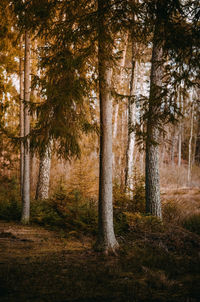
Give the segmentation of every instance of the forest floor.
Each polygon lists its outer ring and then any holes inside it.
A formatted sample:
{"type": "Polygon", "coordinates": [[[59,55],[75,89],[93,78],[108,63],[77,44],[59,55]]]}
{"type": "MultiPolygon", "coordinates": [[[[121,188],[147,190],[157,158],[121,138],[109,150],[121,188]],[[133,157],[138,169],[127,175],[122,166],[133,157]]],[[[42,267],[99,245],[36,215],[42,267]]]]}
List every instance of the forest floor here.
{"type": "MultiPolygon", "coordinates": [[[[1,221],[0,226],[0,302],[26,301],[45,302],[87,302],[98,301],[133,302],[142,301],[195,302],[200,301],[200,236],[184,229],[179,226],[170,224],[163,229],[162,227],[139,230],[134,230],[128,234],[119,237],[121,248],[117,256],[105,256],[99,253],[95,253],[92,248],[94,238],[84,235],[78,237],[66,236],[62,233],[45,229],[36,225],[23,226],[18,223],[1,221]]],[[[178,201],[180,196],[185,203],[188,198],[188,191],[170,192],[162,194],[172,199],[176,195],[178,201]]],[[[200,190],[190,191],[190,198],[195,203],[200,202],[200,190]]]]}

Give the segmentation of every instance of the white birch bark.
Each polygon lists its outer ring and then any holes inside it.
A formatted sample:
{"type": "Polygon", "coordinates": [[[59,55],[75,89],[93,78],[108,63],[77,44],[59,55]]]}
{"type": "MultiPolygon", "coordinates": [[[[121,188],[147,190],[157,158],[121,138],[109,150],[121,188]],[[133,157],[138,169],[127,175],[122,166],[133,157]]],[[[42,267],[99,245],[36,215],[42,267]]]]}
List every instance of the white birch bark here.
{"type": "Polygon", "coordinates": [[[98,239],[96,244],[96,248],[105,252],[105,253],[114,252],[118,246],[114,233],[113,218],[112,189],[112,105],[110,89],[111,84],[112,70],[109,65],[108,59],[107,58],[109,54],[109,42],[105,40],[105,20],[104,9],[106,4],[106,0],[98,0],[99,35],[98,44],[99,75],[99,89],[100,111],[100,159],[99,182],[99,202],[98,225],[98,239]]]}
{"type": "Polygon", "coordinates": [[[25,34],[25,49],[24,70],[24,102],[25,100],[24,109],[24,135],[26,139],[24,141],[24,163],[23,184],[22,205],[22,215],[21,220],[23,224],[28,224],[30,219],[30,140],[28,136],[30,132],[30,116],[29,112],[30,92],[30,39],[29,34],[27,31],[25,34]]]}
{"type": "Polygon", "coordinates": [[[132,45],[132,67],[130,85],[130,99],[129,97],[128,104],[128,138],[126,154],[126,159],[125,180],[125,184],[126,192],[129,193],[130,197],[134,196],[133,195],[133,167],[134,159],[133,157],[135,145],[135,132],[134,130],[136,122],[136,106],[135,101],[131,97],[133,97],[135,93],[136,89],[136,81],[137,67],[137,63],[135,60],[135,45],[132,45]]]}

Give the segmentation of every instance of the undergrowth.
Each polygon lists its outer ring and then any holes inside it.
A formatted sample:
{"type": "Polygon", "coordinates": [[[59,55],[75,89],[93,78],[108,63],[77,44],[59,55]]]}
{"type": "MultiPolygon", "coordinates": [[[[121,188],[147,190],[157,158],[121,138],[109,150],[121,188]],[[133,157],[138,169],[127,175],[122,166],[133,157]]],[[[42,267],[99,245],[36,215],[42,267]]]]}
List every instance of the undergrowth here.
{"type": "MultiPolygon", "coordinates": [[[[17,299],[13,289],[14,301],[29,301],[30,285],[32,289],[30,301],[38,301],[38,292],[42,301],[67,301],[66,296],[71,301],[108,301],[123,302],[127,301],[182,302],[192,301],[197,302],[200,298],[199,286],[200,282],[199,271],[199,255],[200,243],[199,236],[200,217],[198,213],[184,215],[184,211],[176,201],[168,201],[163,204],[163,223],[155,217],[145,214],[144,185],[141,178],[131,195],[127,197],[119,186],[114,185],[114,209],[115,229],[121,248],[117,257],[110,256],[106,258],[90,250],[74,251],[68,254],[63,251],[38,257],[25,265],[13,264],[9,271],[6,265],[1,272],[5,272],[7,282],[1,284],[2,288],[10,291],[18,285],[19,289],[17,299]]],[[[91,236],[97,233],[97,201],[85,198],[77,188],[70,191],[60,187],[49,200],[31,201],[31,222],[53,229],[63,230],[70,242],[70,234],[78,238],[81,233],[91,236]]],[[[0,219],[19,220],[21,208],[18,192],[19,188],[16,181],[3,179],[4,185],[0,185],[0,219]]]]}
{"type": "MultiPolygon", "coordinates": [[[[200,233],[200,212],[190,213],[186,215],[183,204],[174,200],[169,200],[163,203],[163,223],[155,217],[151,216],[145,214],[145,194],[144,181],[141,176],[135,176],[135,185],[134,189],[130,194],[126,194],[123,189],[117,184],[114,185],[113,194],[114,220],[115,232],[119,237],[130,231],[139,232],[143,231],[162,230],[164,226],[170,224],[177,225],[199,235],[200,233]]],[[[47,227],[55,229],[61,229],[67,232],[71,232],[75,235],[81,232],[93,235],[97,234],[97,200],[86,198],[78,188],[74,188],[71,190],[66,190],[64,186],[60,186],[49,200],[32,200],[31,205],[31,222],[47,227]]],[[[15,177],[11,178],[1,177],[0,194],[0,218],[9,221],[20,221],[21,213],[21,203],[19,193],[19,184],[15,177]]]]}

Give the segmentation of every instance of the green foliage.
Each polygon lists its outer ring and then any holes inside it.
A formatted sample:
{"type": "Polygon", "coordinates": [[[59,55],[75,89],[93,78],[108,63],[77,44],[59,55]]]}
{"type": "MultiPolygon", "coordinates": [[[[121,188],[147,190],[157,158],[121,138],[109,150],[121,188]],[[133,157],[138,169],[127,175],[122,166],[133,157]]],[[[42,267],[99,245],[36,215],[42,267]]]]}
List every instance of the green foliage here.
{"type": "Polygon", "coordinates": [[[125,193],[123,188],[122,188],[117,184],[114,185],[113,195],[114,203],[114,215],[115,231],[119,234],[124,232],[128,230],[130,226],[129,221],[127,214],[134,215],[138,213],[145,213],[145,192],[144,181],[143,177],[139,176],[135,173],[134,180],[134,189],[132,193],[132,197],[130,197],[130,191],[129,193],[125,193]]]}
{"type": "Polygon", "coordinates": [[[32,204],[32,221],[42,225],[59,229],[63,229],[68,232],[74,231],[72,232],[77,235],[79,231],[86,233],[95,234],[97,226],[97,212],[96,205],[94,201],[83,198],[79,190],[74,190],[67,194],[62,188],[56,192],[52,198],[48,200],[38,201],[34,201],[32,204]]]}
{"type": "Polygon", "coordinates": [[[179,205],[174,201],[170,201],[165,203],[164,202],[162,210],[163,216],[163,220],[167,223],[179,223],[181,218],[181,209],[179,205]]]}
{"type": "Polygon", "coordinates": [[[132,192],[125,193],[123,188],[118,185],[119,184],[114,184],[113,197],[114,201],[114,205],[115,207],[120,209],[121,210],[132,212],[138,212],[145,213],[145,192],[144,179],[141,175],[137,175],[137,173],[135,173],[134,180],[134,188],[132,192]]]}
{"type": "Polygon", "coordinates": [[[131,231],[142,232],[152,232],[161,231],[163,230],[163,226],[162,221],[158,218],[154,216],[148,215],[144,215],[140,213],[136,213],[124,212],[125,217],[126,215],[126,220],[131,231]]]}
{"type": "Polygon", "coordinates": [[[190,231],[195,233],[199,235],[200,235],[200,214],[198,213],[196,214],[194,214],[184,219],[182,223],[183,227],[190,231]]]}
{"type": "Polygon", "coordinates": [[[0,190],[0,219],[6,220],[9,221],[15,220],[19,220],[21,215],[21,208],[19,192],[19,186],[16,179],[14,177],[10,179],[6,177],[2,177],[0,181],[1,181],[0,190]]]}

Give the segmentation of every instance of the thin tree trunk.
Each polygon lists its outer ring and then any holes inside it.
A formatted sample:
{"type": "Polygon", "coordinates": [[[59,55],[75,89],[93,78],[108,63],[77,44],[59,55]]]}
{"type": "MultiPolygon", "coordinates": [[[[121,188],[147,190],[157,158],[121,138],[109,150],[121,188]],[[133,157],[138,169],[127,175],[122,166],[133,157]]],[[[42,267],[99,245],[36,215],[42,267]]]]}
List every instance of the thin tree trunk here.
{"type": "MultiPolygon", "coordinates": [[[[127,52],[128,42],[128,31],[125,36],[124,43],[124,49],[122,55],[122,57],[120,63],[120,72],[118,77],[116,77],[117,87],[119,86],[121,91],[119,92],[122,93],[123,93],[124,88],[123,85],[123,74],[125,67],[126,56],[127,52]]],[[[118,131],[119,115],[119,102],[117,102],[114,107],[114,115],[113,134],[113,140],[115,143],[117,136],[118,131]]],[[[114,151],[113,154],[113,166],[114,176],[116,175],[115,171],[117,170],[116,167],[116,155],[114,151]]]]}
{"type": "Polygon", "coordinates": [[[178,164],[179,168],[181,166],[182,150],[182,124],[180,121],[179,126],[178,141],[178,164]]]}
{"type": "Polygon", "coordinates": [[[43,155],[41,156],[40,160],[39,169],[39,173],[37,185],[36,194],[36,200],[41,199],[48,199],[49,195],[49,186],[50,176],[51,160],[52,146],[52,142],[50,142],[49,146],[47,146],[45,151],[43,155]]]}
{"type": "Polygon", "coordinates": [[[191,181],[191,177],[192,161],[192,145],[193,131],[193,127],[194,121],[193,123],[194,115],[194,105],[192,102],[191,111],[191,120],[190,135],[188,149],[188,173],[187,177],[188,183],[189,185],[191,181]]]}
{"type": "Polygon", "coordinates": [[[133,194],[133,165],[134,159],[133,157],[135,145],[135,134],[136,114],[136,108],[135,99],[133,99],[134,94],[136,89],[136,79],[137,67],[137,63],[135,60],[135,46],[132,41],[132,67],[130,85],[130,97],[128,101],[128,138],[126,154],[126,158],[125,179],[125,184],[126,192],[129,193],[131,198],[133,194]]]}
{"type": "MultiPolygon", "coordinates": [[[[20,54],[19,69],[20,87],[20,137],[23,138],[24,136],[24,102],[23,104],[24,96],[24,89],[23,84],[24,86],[23,79],[23,66],[22,47],[22,37],[20,40],[20,54]]],[[[23,182],[24,164],[24,145],[23,141],[21,141],[20,146],[20,191],[21,197],[22,199],[23,189],[23,182]]]]}
{"type": "Polygon", "coordinates": [[[113,133],[113,139],[116,139],[117,133],[118,118],[119,108],[119,104],[118,102],[115,106],[114,122],[113,133]]]}
{"type": "Polygon", "coordinates": [[[27,136],[29,135],[30,131],[30,116],[29,112],[30,92],[30,39],[29,34],[27,31],[25,34],[25,50],[24,71],[24,98],[25,102],[24,107],[24,134],[26,139],[24,141],[24,172],[23,185],[22,206],[22,215],[21,220],[23,224],[28,224],[30,219],[30,140],[27,136]]]}
{"type": "Polygon", "coordinates": [[[175,163],[175,146],[176,136],[175,138],[176,131],[175,130],[175,126],[173,127],[172,138],[171,153],[171,162],[173,167],[175,163]]]}
{"type": "Polygon", "coordinates": [[[157,23],[154,35],[154,40],[152,54],[152,61],[150,81],[150,86],[149,109],[147,123],[146,153],[145,171],[146,189],[146,212],[161,218],[162,218],[161,206],[160,195],[160,187],[159,164],[159,130],[158,126],[157,121],[159,115],[161,103],[160,99],[160,95],[162,83],[163,68],[161,63],[163,54],[162,42],[158,41],[156,34],[159,26],[157,23]]]}
{"type": "Polygon", "coordinates": [[[99,35],[98,44],[99,75],[99,88],[100,110],[100,160],[99,183],[99,199],[98,234],[98,238],[96,248],[105,252],[105,253],[114,252],[118,246],[114,233],[113,218],[112,191],[112,105],[110,89],[111,83],[112,70],[107,59],[110,51],[109,43],[105,40],[105,35],[106,27],[105,29],[106,18],[104,12],[106,5],[106,0],[98,0],[99,35]]]}
{"type": "Polygon", "coordinates": [[[195,161],[199,166],[200,164],[200,114],[199,112],[197,116],[198,120],[197,130],[196,145],[194,153],[195,151],[195,161]]]}

